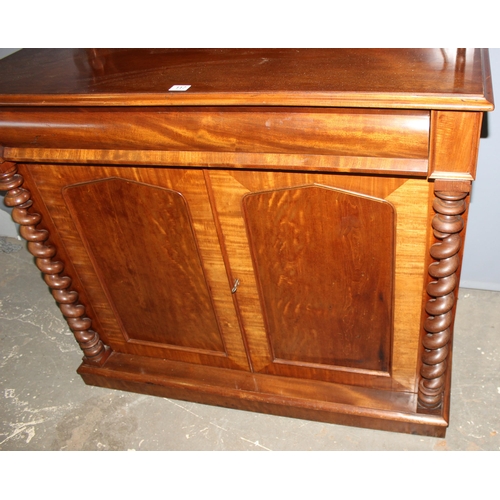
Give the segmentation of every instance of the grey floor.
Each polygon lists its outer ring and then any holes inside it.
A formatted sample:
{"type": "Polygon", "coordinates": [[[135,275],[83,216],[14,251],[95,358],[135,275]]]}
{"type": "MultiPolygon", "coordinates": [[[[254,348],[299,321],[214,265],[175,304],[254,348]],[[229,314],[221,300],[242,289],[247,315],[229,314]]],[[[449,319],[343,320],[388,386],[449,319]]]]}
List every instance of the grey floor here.
{"type": "Polygon", "coordinates": [[[455,331],[451,424],[445,439],[432,438],[353,428],[245,412],[86,386],[75,372],[80,363],[81,354],[62,316],[23,242],[8,238],[0,238],[0,443],[0,450],[251,450],[259,451],[276,450],[428,450],[500,450],[500,293],[461,289],[455,331]]]}

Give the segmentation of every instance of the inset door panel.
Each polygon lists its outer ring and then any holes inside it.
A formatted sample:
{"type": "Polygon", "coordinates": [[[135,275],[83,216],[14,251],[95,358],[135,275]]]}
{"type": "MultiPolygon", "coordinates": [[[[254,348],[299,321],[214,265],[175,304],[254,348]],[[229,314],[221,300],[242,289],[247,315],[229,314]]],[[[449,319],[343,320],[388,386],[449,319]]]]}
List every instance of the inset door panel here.
{"type": "Polygon", "coordinates": [[[253,262],[266,323],[268,338],[275,361],[301,364],[328,365],[386,372],[390,371],[393,306],[395,208],[386,201],[318,185],[299,187],[248,194],[243,200],[243,208],[253,262]]]}
{"type": "Polygon", "coordinates": [[[102,284],[129,340],[224,352],[224,347],[211,298],[208,289],[186,201],[179,192],[127,180],[116,178],[89,182],[66,187],[63,192],[73,218],[85,243],[102,284]],[[147,205],[137,210],[141,200],[147,200],[147,205]]]}

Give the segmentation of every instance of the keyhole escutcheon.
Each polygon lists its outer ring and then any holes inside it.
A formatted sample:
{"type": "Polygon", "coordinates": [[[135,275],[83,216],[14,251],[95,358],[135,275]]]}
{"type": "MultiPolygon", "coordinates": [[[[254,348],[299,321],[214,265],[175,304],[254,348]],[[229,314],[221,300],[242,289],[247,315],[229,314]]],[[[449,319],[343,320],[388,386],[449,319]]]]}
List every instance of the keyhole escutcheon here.
{"type": "Polygon", "coordinates": [[[233,286],[231,290],[232,295],[233,294],[236,293],[238,287],[240,283],[239,279],[235,279],[233,286]]]}

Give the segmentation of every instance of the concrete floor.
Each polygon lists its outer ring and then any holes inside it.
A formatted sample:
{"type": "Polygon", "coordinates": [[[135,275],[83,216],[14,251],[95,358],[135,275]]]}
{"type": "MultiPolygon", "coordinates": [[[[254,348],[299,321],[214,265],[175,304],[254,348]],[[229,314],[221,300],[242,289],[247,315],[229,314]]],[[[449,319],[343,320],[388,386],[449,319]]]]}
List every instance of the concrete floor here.
{"type": "Polygon", "coordinates": [[[445,439],[432,438],[353,428],[214,407],[86,386],[75,372],[80,363],[81,353],[62,316],[23,242],[0,237],[0,428],[0,450],[326,450],[500,450],[500,293],[474,290],[461,290],[455,330],[451,424],[445,439]]]}

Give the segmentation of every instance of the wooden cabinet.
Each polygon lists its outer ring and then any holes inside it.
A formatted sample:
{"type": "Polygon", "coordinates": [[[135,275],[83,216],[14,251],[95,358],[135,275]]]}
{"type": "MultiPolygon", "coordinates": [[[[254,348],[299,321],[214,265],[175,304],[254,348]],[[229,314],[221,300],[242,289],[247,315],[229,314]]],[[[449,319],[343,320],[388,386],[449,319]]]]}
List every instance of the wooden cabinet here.
{"type": "Polygon", "coordinates": [[[487,52],[483,50],[272,50],[26,50],[0,63],[0,185],[42,274],[85,355],[78,371],[88,384],[275,414],[396,431],[444,436],[449,418],[452,331],[470,185],[474,178],[482,113],[493,109],[487,52]],[[181,92],[174,85],[191,85],[181,92]]]}

